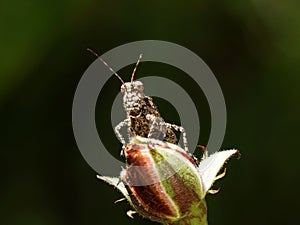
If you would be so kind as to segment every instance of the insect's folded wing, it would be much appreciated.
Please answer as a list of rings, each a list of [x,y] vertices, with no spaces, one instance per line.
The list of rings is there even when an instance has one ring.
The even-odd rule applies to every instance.
[[[228,159],[235,154],[239,153],[238,152],[237,150],[226,150],[218,152],[217,152],[211,155],[207,158],[202,161],[201,162],[199,166],[199,170],[203,183],[204,192],[205,194],[209,190],[216,179],[216,177],[218,173]]]

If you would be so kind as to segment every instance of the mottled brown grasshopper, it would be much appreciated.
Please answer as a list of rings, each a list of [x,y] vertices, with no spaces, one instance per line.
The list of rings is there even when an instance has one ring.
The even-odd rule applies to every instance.
[[[144,94],[144,86],[142,82],[134,80],[134,76],[138,66],[142,57],[142,54],[140,54],[138,60],[131,76],[131,82],[124,82],[122,78],[96,53],[90,49],[87,49],[102,61],[107,68],[122,82],[121,89],[121,93],[123,93],[123,105],[127,115],[127,118],[122,121],[115,127],[115,131],[116,135],[120,141],[123,145],[123,149],[125,148],[126,144],[124,137],[120,133],[121,128],[127,126],[128,128],[128,133],[130,137],[135,136],[139,136],[147,138],[160,140],[174,144],[178,145],[178,140],[173,130],[180,131],[183,135],[183,139],[184,149],[188,151],[187,139],[185,129],[182,127],[177,125],[164,122],[163,118],[161,117],[157,107],[152,98]]]

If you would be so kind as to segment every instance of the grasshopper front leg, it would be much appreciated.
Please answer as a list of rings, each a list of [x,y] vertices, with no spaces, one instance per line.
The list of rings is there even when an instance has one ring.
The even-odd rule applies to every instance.
[[[115,132],[117,137],[122,144],[123,145],[122,148],[121,155],[123,155],[123,152],[125,148],[126,144],[124,137],[121,135],[120,130],[125,126],[129,126],[130,124],[130,119],[128,118],[124,120],[119,123],[114,129]]]

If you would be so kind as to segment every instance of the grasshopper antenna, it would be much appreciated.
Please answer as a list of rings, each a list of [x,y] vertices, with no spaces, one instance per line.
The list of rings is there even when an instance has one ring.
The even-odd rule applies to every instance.
[[[131,79],[131,84],[133,82],[135,73],[138,66],[142,57],[142,54],[140,54],[137,62],[132,74]]]
[[[104,65],[112,72],[113,72],[118,79],[124,84],[125,83],[122,79],[109,65],[95,52],[91,49],[89,48],[87,48],[87,52],[88,51],[94,55],[101,60]]]

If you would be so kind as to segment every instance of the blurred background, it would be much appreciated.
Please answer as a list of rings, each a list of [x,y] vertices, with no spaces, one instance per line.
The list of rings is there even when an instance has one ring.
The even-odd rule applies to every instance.
[[[88,46],[101,54],[115,47],[133,41],[154,39],[173,42],[188,48],[201,57],[213,71],[221,86],[226,102],[228,115],[226,136],[222,148],[238,148],[242,154],[241,160],[231,159],[227,166],[227,176],[215,184],[215,188],[222,187],[219,194],[207,197],[209,225],[295,224],[299,213],[299,175],[300,169],[298,144],[300,119],[299,92],[300,72],[300,2],[295,0],[279,1],[274,0],[206,1],[199,0],[183,1],[117,1],[69,0],[57,1],[17,0],[9,1],[1,0],[0,5],[0,51],[1,152],[0,225],[46,225],[155,224],[136,215],[134,220],[127,217],[125,212],[131,208],[126,202],[113,204],[122,195],[108,185],[95,179],[96,173],[81,156],[73,137],[71,113],[73,96],[80,78],[95,58],[85,50]],[[199,144],[205,145],[210,133],[210,112],[204,95],[187,75],[173,67],[156,63],[142,63],[137,73],[137,78],[157,73],[182,85],[194,100],[200,115],[201,129]],[[118,159],[121,147],[110,124],[110,111],[113,97],[119,92],[120,82],[113,76],[100,93],[96,113],[96,119],[100,137],[112,154]],[[179,124],[180,120],[174,108],[163,99],[155,98],[165,120]],[[119,71],[123,78],[129,79],[133,65]],[[151,96],[151,91],[146,88],[146,94]]]

